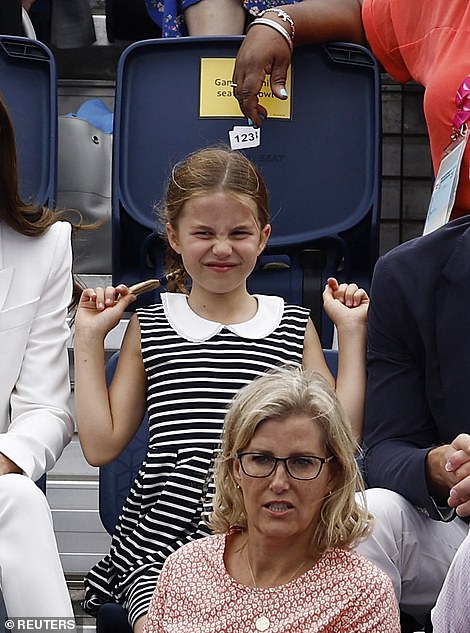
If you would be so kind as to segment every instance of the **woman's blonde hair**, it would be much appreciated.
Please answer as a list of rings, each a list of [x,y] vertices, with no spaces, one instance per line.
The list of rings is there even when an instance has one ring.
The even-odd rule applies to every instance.
[[[215,485],[216,491],[213,503],[213,511],[208,520],[209,525],[215,533],[225,533],[235,527],[246,528],[247,523],[242,492],[233,478],[233,467],[239,451],[243,451],[249,444],[259,426],[264,420],[283,419],[292,414],[305,414],[311,417],[312,423],[320,426],[323,437],[325,455],[336,457],[327,467],[334,469],[335,483],[330,495],[326,497],[321,509],[320,520],[315,527],[312,539],[312,552],[320,553],[331,547],[350,548],[368,535],[372,525],[372,518],[365,506],[357,501],[356,493],[363,493],[363,482],[355,458],[358,447],[343,409],[337,398],[334,390],[320,374],[296,368],[282,368],[273,372],[268,372],[239,391],[225,416],[221,450],[215,463]]]
[[[204,148],[192,153],[174,166],[168,180],[162,205],[157,210],[162,228],[169,224],[176,229],[186,202],[193,198],[219,192],[225,193],[236,197],[247,196],[255,202],[258,212],[257,221],[261,229],[269,223],[270,218],[267,189],[261,175],[255,165],[241,153],[224,146]],[[180,255],[173,250],[167,242],[165,262],[165,271],[168,278],[168,290],[173,291],[186,292],[188,277]],[[166,240],[166,235],[162,230],[162,235]]]

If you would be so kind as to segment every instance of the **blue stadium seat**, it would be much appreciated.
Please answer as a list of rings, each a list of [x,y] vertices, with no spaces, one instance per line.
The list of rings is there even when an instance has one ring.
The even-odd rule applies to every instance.
[[[7,105],[13,121],[17,145],[20,192],[23,199],[42,205],[53,206],[56,192],[57,132],[57,100],[56,67],[52,52],[43,44],[38,41],[25,38],[0,35],[0,91]]]
[[[321,293],[327,276],[334,275],[345,281],[357,280],[367,288],[378,253],[381,135],[380,96],[380,75],[377,62],[367,49],[351,44],[338,43],[329,45],[299,47],[292,58],[291,118],[268,118],[262,127],[261,147],[244,150],[262,171],[270,192],[273,233],[267,249],[249,283],[250,291],[282,295],[287,302],[309,306],[324,347],[331,347],[332,327],[322,310]],[[240,37],[147,40],[133,44],[124,51],[118,65],[115,110],[113,173],[113,280],[129,284],[162,274],[163,244],[158,234],[153,206],[162,196],[164,182],[172,165],[191,151],[228,140],[228,130],[245,122],[239,116],[200,116],[200,100],[207,92],[207,85],[201,90],[201,63],[208,59],[234,59],[241,41]],[[153,301],[157,295],[147,294],[139,298],[139,306]]]

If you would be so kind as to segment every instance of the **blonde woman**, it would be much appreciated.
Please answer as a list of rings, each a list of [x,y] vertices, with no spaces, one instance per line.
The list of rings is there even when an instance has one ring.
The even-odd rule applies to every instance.
[[[214,534],[186,545],[167,559],[153,597],[144,631],[150,633],[190,630],[194,633],[224,631],[280,631],[287,633],[367,632],[400,633],[398,608],[390,580],[382,571],[351,548],[371,530],[371,516],[357,500],[356,491],[363,488],[354,457],[356,445],[343,410],[333,390],[320,375],[294,368],[268,373],[242,389],[235,398],[225,419],[222,447],[216,464],[214,509],[208,521]]]

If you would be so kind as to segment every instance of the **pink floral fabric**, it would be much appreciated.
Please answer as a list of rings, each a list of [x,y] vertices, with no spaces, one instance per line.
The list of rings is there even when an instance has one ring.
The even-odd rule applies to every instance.
[[[313,568],[288,584],[272,588],[252,588],[240,584],[227,573],[224,563],[225,535],[214,535],[186,544],[167,559],[153,596],[144,633],[247,633],[263,629],[270,633],[400,633],[399,613],[391,582],[383,572],[356,552],[337,549],[328,550]],[[256,628],[256,622],[262,615],[269,620],[269,628]]]

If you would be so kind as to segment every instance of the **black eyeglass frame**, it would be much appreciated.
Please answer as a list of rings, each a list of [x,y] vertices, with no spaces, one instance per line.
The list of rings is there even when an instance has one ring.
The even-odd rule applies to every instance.
[[[252,451],[243,452],[239,451],[237,454],[237,458],[239,459],[242,470],[245,475],[252,478],[266,478],[271,476],[276,470],[279,462],[282,462],[288,475],[295,480],[304,481],[310,481],[319,477],[325,464],[334,460],[336,456],[322,457],[311,455],[299,455],[283,458],[277,457],[263,453]],[[294,459],[299,459],[297,458],[315,459],[319,461],[320,463],[319,469],[316,475],[312,477],[303,478],[297,477],[291,473],[288,465],[288,461]],[[274,460],[274,461],[271,471],[265,475],[252,475],[247,472],[243,463],[243,457],[248,455],[259,455]]]

